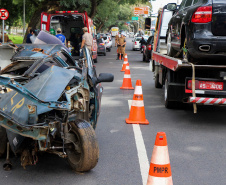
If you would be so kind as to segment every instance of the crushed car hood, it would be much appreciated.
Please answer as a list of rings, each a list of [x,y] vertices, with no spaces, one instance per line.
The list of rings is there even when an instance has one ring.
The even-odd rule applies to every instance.
[[[52,66],[47,69],[42,73],[38,76],[34,78],[24,86],[28,90],[41,100],[46,102],[51,101],[57,101],[60,97],[65,88],[70,81],[74,76],[79,74],[75,71],[62,68],[56,66]],[[0,94],[0,108],[2,112],[6,115],[12,118],[21,124],[26,125],[28,124],[29,112],[28,105],[37,105],[37,115],[53,110],[47,106],[37,103],[37,104],[32,101],[25,95],[14,90],[5,94]]]

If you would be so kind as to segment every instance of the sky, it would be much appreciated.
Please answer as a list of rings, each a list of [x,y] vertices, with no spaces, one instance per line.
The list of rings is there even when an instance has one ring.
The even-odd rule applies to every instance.
[[[165,5],[169,3],[175,3],[179,2],[179,4],[180,4],[182,0],[154,0],[156,1],[151,1],[153,9],[152,7],[152,11],[153,10],[152,14],[157,13],[159,8],[161,8]]]

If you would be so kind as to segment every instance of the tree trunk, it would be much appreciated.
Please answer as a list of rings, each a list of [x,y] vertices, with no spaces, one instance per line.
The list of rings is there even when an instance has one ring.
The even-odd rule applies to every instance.
[[[101,23],[98,29],[98,33],[99,33],[104,25],[104,21],[103,23]]]
[[[38,27],[38,22],[39,24],[41,18],[41,14],[43,11],[47,11],[47,7],[43,7],[41,8],[36,10],[33,15],[30,21],[26,30],[25,37],[24,35],[23,43],[26,43],[26,38],[31,28],[34,28],[32,29],[36,28],[37,25]]]
[[[91,6],[91,10],[90,15],[89,15],[92,20],[95,15],[97,10],[97,0],[92,0]]]
[[[41,13],[44,12],[48,12],[48,11],[52,12],[56,10],[58,10],[62,7],[59,6],[59,3],[52,0],[45,0],[47,1],[43,1],[41,5],[40,3],[39,9],[38,7],[37,9],[34,13],[31,19],[30,20],[30,21],[26,30],[25,37],[24,35],[23,43],[27,42],[26,41],[26,38],[28,34],[30,29],[33,28],[33,29],[37,28],[36,29],[40,28],[41,29],[40,25],[41,21]]]

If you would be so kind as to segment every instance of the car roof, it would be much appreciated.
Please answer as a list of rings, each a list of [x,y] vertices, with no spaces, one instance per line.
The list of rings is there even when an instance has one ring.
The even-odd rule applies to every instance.
[[[54,44],[20,44],[15,46],[19,47],[18,48],[18,50],[19,52],[15,54],[13,58],[15,59],[20,58],[44,58],[49,57],[49,56],[54,54],[63,49],[64,49],[63,46]]]

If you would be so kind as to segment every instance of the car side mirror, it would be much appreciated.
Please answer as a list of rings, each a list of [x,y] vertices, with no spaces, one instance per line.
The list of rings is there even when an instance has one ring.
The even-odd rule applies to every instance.
[[[166,9],[170,11],[175,11],[177,8],[177,4],[175,3],[171,3],[167,4],[167,5]]]
[[[114,75],[110,73],[100,73],[98,78],[97,79],[97,83],[106,82],[113,82],[114,78]]]

